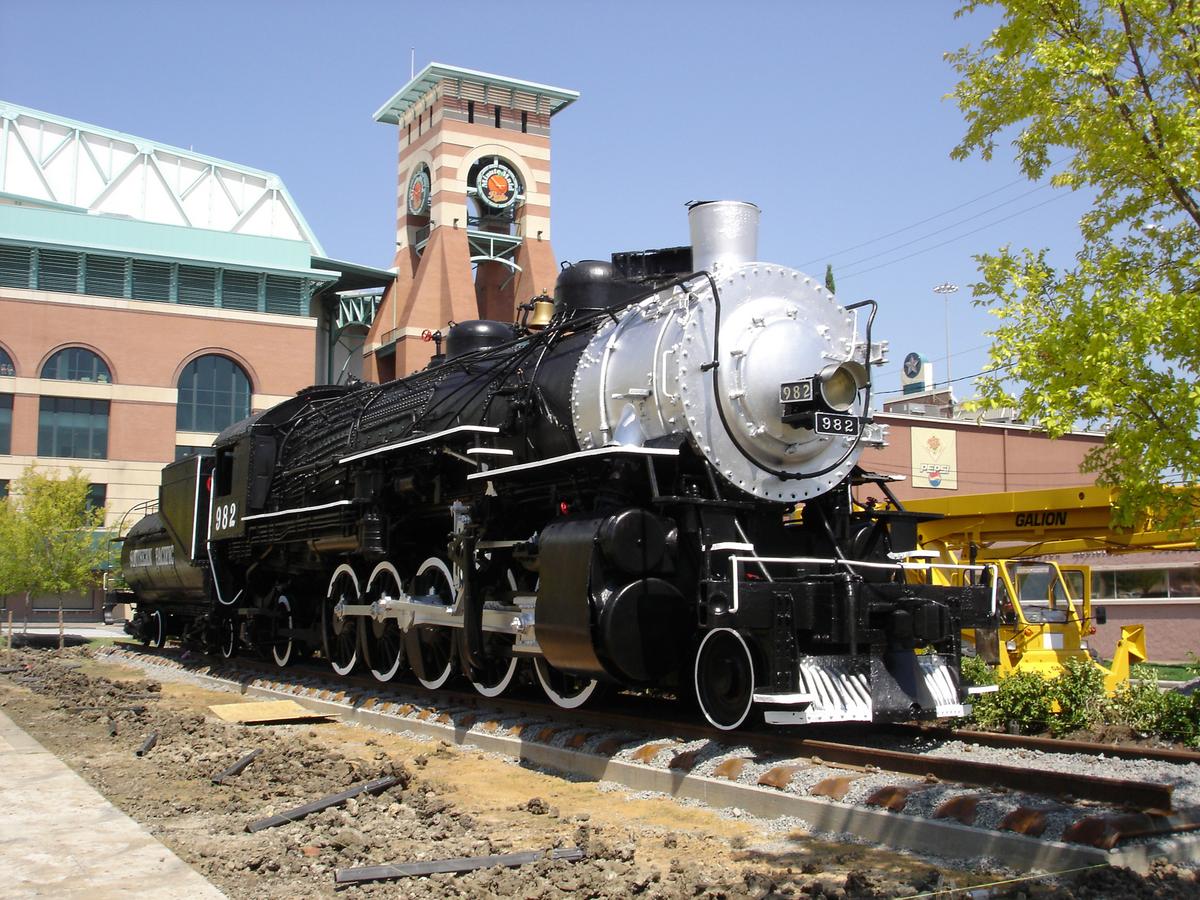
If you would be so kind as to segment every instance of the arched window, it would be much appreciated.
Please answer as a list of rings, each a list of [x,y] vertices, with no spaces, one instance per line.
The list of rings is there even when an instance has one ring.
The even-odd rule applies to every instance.
[[[7,352],[2,348],[0,348],[0,376],[15,376],[15,367],[11,358]]]
[[[42,368],[41,377],[45,379],[109,383],[112,379],[111,373],[106,363],[96,354],[88,349],[77,347],[68,347],[53,354]]]
[[[185,367],[179,379],[177,409],[177,431],[218,432],[250,414],[251,385],[248,377],[241,367],[225,356],[207,355],[195,359]]]
[[[105,400],[50,396],[42,396],[39,402],[38,456],[95,459],[106,459],[109,416],[109,402]],[[53,354],[42,367],[41,379],[109,383],[113,380],[106,363],[93,351],[78,347],[68,347]]]

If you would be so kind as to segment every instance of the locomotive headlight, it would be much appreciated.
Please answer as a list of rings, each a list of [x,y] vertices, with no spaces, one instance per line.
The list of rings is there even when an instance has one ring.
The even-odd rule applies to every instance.
[[[845,412],[849,410],[857,397],[858,391],[867,383],[867,373],[862,364],[850,361],[826,368],[819,376],[819,388],[822,400],[829,409],[836,412]]]

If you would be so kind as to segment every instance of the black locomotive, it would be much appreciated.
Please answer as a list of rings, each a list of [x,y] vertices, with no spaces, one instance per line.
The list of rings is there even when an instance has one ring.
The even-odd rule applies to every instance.
[[[891,720],[961,714],[960,630],[989,624],[990,590],[960,573],[936,584],[919,563],[899,562],[916,545],[914,516],[854,505],[850,486],[872,478],[856,466],[863,447],[884,437],[870,417],[870,368],[883,362],[887,347],[871,340],[872,302],[843,308],[823,286],[790,268],[753,261],[757,208],[722,201],[692,206],[692,247],[622,254],[564,269],[556,289],[553,314],[544,328],[487,321],[451,326],[444,350],[426,369],[389,383],[315,387],[228,428],[213,449],[165,468],[158,512],[137,523],[126,537],[122,562],[136,611],[129,633],[160,645],[170,634],[232,655],[238,647],[268,652],[281,667],[303,652],[318,651],[343,675],[362,663],[383,682],[407,670],[432,690],[462,673],[487,697],[506,690],[524,659],[555,704],[577,707],[604,684],[694,692],[705,718],[720,728],[738,728],[756,707],[773,723]]]

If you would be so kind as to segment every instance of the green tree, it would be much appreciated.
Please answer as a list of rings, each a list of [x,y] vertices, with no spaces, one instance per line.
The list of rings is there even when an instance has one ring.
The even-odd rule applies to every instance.
[[[827,267],[825,275],[825,286],[830,293],[836,294],[836,289],[832,266],[832,264],[827,264]]]
[[[966,119],[966,134],[951,156],[992,158],[1000,140],[1010,140],[1021,171],[1032,180],[1042,179],[1062,156],[1066,165],[1050,179],[1059,188],[1088,191],[1093,203],[1080,222],[1080,249],[1068,267],[1053,266],[1047,250],[1005,248],[977,257],[982,280],[973,287],[976,300],[999,319],[991,350],[991,372],[979,385],[985,405],[1014,406],[1056,437],[1081,425],[1109,433],[1104,446],[1090,454],[1083,466],[1103,483],[1122,487],[1118,523],[1129,524],[1143,509],[1163,509],[1169,524],[1178,524],[1199,514],[1193,492],[1168,492],[1160,476],[1194,486],[1200,471],[1198,367],[1200,363],[1200,299],[1197,295],[1197,255],[1200,243],[1200,6],[1183,0],[971,0],[957,15],[998,6],[1002,22],[981,44],[946,55],[962,78],[952,95]]]
[[[0,503],[0,594],[25,593],[27,601],[35,594],[59,595],[86,590],[97,581],[96,572],[110,554],[106,541],[96,541],[95,533],[103,524],[103,510],[90,507],[88,501],[88,480],[75,469],[67,478],[57,478],[30,467],[10,488],[9,496]]]

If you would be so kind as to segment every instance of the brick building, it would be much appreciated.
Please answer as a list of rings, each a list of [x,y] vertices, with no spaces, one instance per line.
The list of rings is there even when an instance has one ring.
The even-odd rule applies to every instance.
[[[155,500],[162,465],[212,441],[223,427],[329,376],[344,358],[355,355],[370,319],[357,322],[358,345],[348,351],[338,343],[350,330],[342,292],[381,291],[391,273],[329,261],[282,183],[275,175],[30,109],[0,102],[0,495],[32,464],[47,472],[82,471],[91,483],[94,502],[107,506],[107,525],[117,528],[140,505]],[[66,602],[95,614],[92,598],[66,598]],[[59,598],[44,598],[40,605],[57,607]]]

